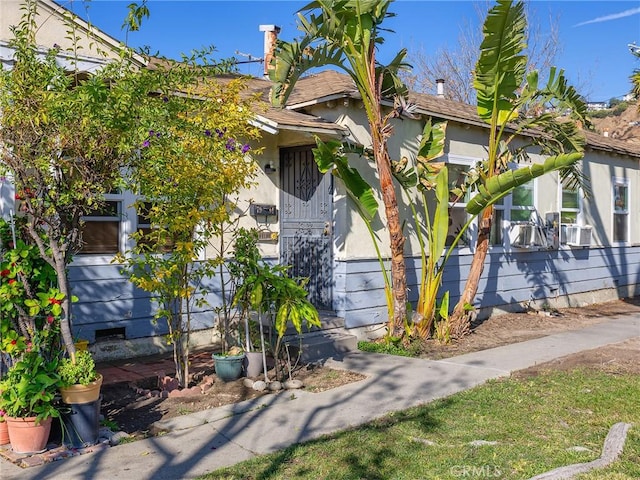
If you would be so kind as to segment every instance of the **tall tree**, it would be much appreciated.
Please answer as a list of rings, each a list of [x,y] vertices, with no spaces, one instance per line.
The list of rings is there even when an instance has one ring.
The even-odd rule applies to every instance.
[[[7,172],[14,183],[20,212],[25,218],[28,231],[42,258],[55,269],[56,276],[62,310],[61,333],[65,347],[73,357],[75,350],[71,329],[71,295],[67,271],[73,255],[81,249],[83,217],[99,209],[105,193],[117,188],[121,170],[127,165],[140,143],[136,136],[139,131],[135,110],[155,88],[146,77],[139,77],[129,52],[122,50],[120,60],[110,63],[87,78],[77,72],[77,39],[73,19],[69,16],[68,35],[74,44],[67,53],[56,46],[42,56],[36,42],[38,1],[27,0],[24,5],[24,15],[19,25],[14,28],[10,46],[14,52],[13,67],[0,70],[0,106],[2,127],[0,131],[0,173]],[[75,71],[69,72],[57,61],[60,54],[74,58]]]
[[[487,11],[490,7],[490,1],[474,2],[478,22],[466,20],[462,25],[455,45],[445,45],[429,56],[423,46],[409,52],[409,59],[414,67],[412,71],[402,74],[402,78],[412,90],[427,93],[434,93],[436,78],[445,80],[446,98],[468,104],[474,104],[476,99],[474,85],[474,71],[478,58],[482,35],[475,25],[482,22]],[[561,48],[558,36],[559,30],[557,18],[550,15],[547,29],[542,31],[539,22],[533,25],[529,24],[527,31],[527,39],[528,69],[546,72],[554,65]],[[529,18],[537,14],[531,3],[525,6]]]
[[[380,35],[381,27],[385,19],[394,15],[387,10],[392,0],[317,0],[303,7],[298,15],[298,26],[304,37],[292,43],[277,41],[269,77],[274,83],[272,91],[272,102],[277,105],[284,106],[297,81],[303,73],[313,68],[330,65],[340,68],[352,78],[361,96],[369,123],[372,140],[371,147],[378,175],[381,195],[385,210],[391,257],[393,317],[389,319],[390,334],[401,337],[406,316],[407,290],[406,270],[404,252],[405,238],[402,231],[396,191],[394,187],[392,166],[387,147],[387,142],[393,131],[391,119],[400,116],[407,97],[407,90],[398,75],[399,71],[408,66],[404,62],[407,50],[402,49],[388,65],[381,65],[376,58],[376,48],[385,41]],[[385,98],[394,100],[398,107],[385,112],[381,104]]]
[[[129,174],[130,188],[140,194],[136,209],[143,214],[150,226],[149,230],[140,230],[132,235],[136,243],[130,255],[117,255],[117,260],[126,266],[132,282],[138,287],[151,293],[158,305],[154,318],[166,321],[169,332],[167,340],[172,347],[178,382],[187,387],[189,376],[189,348],[193,307],[205,307],[207,292],[202,280],[215,276],[225,259],[225,247],[214,255],[205,255],[210,242],[224,236],[238,208],[231,199],[236,197],[239,191],[250,186],[255,172],[255,163],[249,156],[250,146],[248,142],[258,137],[258,129],[250,125],[252,97],[240,98],[245,86],[241,79],[223,83],[216,81],[214,68],[201,67],[196,60],[178,65],[170,65],[161,76],[172,80],[165,86],[169,89],[149,101],[156,104],[151,116],[140,118],[140,123],[146,128],[147,134]],[[179,83],[186,85],[179,96],[172,89]],[[226,323],[222,329],[226,334],[230,329],[227,316],[218,320]],[[225,352],[227,336],[223,335]],[[224,285],[221,271],[219,282]]]
[[[538,85],[538,73],[535,69],[527,73],[527,58],[524,54],[527,22],[523,2],[514,3],[509,0],[498,0],[497,5],[490,10],[483,27],[484,38],[475,70],[474,85],[477,97],[478,116],[489,125],[488,153],[475,184],[478,194],[467,203],[467,212],[480,215],[477,242],[469,274],[462,294],[451,318],[453,335],[462,336],[469,330],[468,306],[474,300],[488,250],[490,233],[494,216],[493,203],[517,186],[536,176],[559,169],[562,180],[573,185],[584,182],[576,163],[583,155],[584,139],[578,126],[587,124],[586,105],[573,87],[568,85],[563,72],[551,67],[546,85]],[[531,143],[538,146],[542,154],[550,156],[543,165],[534,165],[520,172],[508,171],[507,162],[527,160],[527,150],[531,145],[515,147],[513,140],[517,138],[531,138]],[[565,112],[569,112],[569,118],[564,117]],[[538,114],[526,115],[526,111]]]

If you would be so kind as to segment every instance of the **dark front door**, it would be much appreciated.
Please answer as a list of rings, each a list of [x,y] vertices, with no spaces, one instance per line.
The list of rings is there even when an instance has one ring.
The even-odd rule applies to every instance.
[[[332,200],[333,196],[332,177],[330,173],[323,175],[319,172],[310,147],[282,149],[280,155],[281,189],[281,230],[280,234],[281,262],[286,265],[291,265],[290,273],[291,277],[309,277],[308,288],[310,299],[316,308],[323,310],[332,310],[333,257],[332,252]]]

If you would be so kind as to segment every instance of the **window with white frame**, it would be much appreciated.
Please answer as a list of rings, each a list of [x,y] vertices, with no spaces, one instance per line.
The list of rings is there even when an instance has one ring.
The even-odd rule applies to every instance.
[[[511,223],[525,223],[534,221],[535,205],[535,182],[531,181],[523,185],[514,188],[512,192],[494,204],[494,217],[490,234],[490,245],[499,246],[505,244],[505,233],[509,231]]]
[[[449,203],[449,227],[445,245],[450,246],[468,221],[469,217],[465,209],[469,196],[468,190],[461,198],[457,198],[455,194],[450,194]],[[449,157],[447,163],[448,173],[449,191],[463,186],[472,164],[473,159],[462,159],[454,157]],[[470,242],[470,236],[469,231],[465,231],[461,236],[457,246],[468,246]]]
[[[566,187],[560,184],[561,194],[560,224],[579,224],[578,220],[580,212],[580,204],[579,189],[574,189]]]
[[[162,239],[162,245],[158,245],[157,243],[159,239],[153,235],[154,231],[150,222],[150,212],[154,205],[150,202],[142,202],[138,204],[137,219],[137,229],[141,236],[137,243],[146,245],[151,249],[158,251],[156,252],[166,253],[172,250],[174,245],[173,239]]]
[[[627,179],[613,178],[613,243],[627,243],[629,240],[629,182]]]
[[[98,207],[89,215],[83,217],[84,224],[82,230],[82,235],[83,245],[80,254],[114,254],[119,252],[122,233],[121,225],[122,221],[123,199],[122,195],[118,192],[105,195],[105,202]]]
[[[566,244],[568,237],[568,226],[580,224],[581,208],[581,203],[580,198],[581,190],[578,188],[571,188],[564,185],[563,186],[562,181],[559,185],[560,205],[560,223],[559,227],[560,239],[560,244]]]

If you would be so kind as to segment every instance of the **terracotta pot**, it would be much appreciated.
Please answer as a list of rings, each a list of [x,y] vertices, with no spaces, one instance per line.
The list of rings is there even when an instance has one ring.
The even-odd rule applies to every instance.
[[[0,445],[5,445],[9,443],[8,426],[6,421],[2,421],[1,423],[0,421]]]
[[[60,387],[59,389],[63,402],[69,404],[83,404],[96,401],[100,395],[100,390],[103,380],[102,374],[98,374],[97,379],[85,386],[78,384],[67,387]]]
[[[8,428],[8,432],[12,449],[15,453],[22,454],[30,454],[45,452],[49,434],[51,429],[52,417],[50,417],[36,425],[36,417],[17,418],[5,417]]]

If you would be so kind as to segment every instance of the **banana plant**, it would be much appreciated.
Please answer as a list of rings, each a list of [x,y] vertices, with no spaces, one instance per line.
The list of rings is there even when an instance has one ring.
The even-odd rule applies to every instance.
[[[410,327],[412,335],[424,339],[429,338],[436,315],[437,296],[441,285],[445,263],[456,242],[450,247],[446,255],[444,251],[448,232],[449,220],[449,197],[448,170],[443,162],[433,162],[444,153],[444,144],[447,122],[429,119],[424,128],[414,166],[409,166],[406,159],[395,164],[395,177],[406,194],[412,213],[421,254],[421,273],[419,285],[419,297]],[[432,216],[429,210],[428,192],[435,192],[435,208]],[[423,210],[421,219],[418,213],[415,197],[416,189]]]
[[[537,177],[559,169],[572,166],[584,156],[581,152],[572,152],[574,153],[563,154],[547,158],[544,163],[531,165],[526,167],[515,170],[509,170],[498,175],[488,178],[485,185],[479,185],[479,193],[469,200],[466,207],[466,211],[471,214],[476,215],[480,213],[483,209],[493,204],[508,194],[515,188],[525,184]]]
[[[468,186],[478,192],[467,204],[467,213],[480,215],[478,233],[474,255],[465,287],[450,319],[454,336],[461,336],[469,332],[469,306],[475,297],[489,246],[489,237],[494,213],[493,204],[519,186],[536,177],[557,170],[565,183],[586,187],[586,181],[580,174],[576,163],[583,155],[585,141],[577,124],[588,125],[586,105],[573,87],[569,85],[563,71],[552,68],[546,84],[539,87],[537,71],[527,73],[526,40],[527,25],[523,2],[514,2],[510,0],[499,0],[489,12],[483,27],[484,38],[475,71],[474,86],[477,93],[477,112],[480,118],[489,125],[488,152],[476,183]],[[550,157],[541,165],[533,165],[521,171],[508,172],[507,161],[527,159],[527,149],[533,145],[539,147],[539,152]],[[517,148],[513,146],[516,137],[520,141],[528,137],[531,143]],[[569,118],[560,119],[560,112],[570,111]]]
[[[238,289],[233,300],[234,304],[238,304],[248,300],[248,307],[258,314],[263,365],[265,381],[269,382],[262,320],[263,314],[272,319],[272,325],[276,333],[275,345],[272,346],[273,357],[279,362],[283,339],[289,324],[293,326],[298,334],[302,333],[303,327],[306,323],[307,328],[320,327],[321,323],[318,311],[308,300],[308,292],[305,288],[309,278],[301,279],[290,278],[287,274],[289,266],[281,265],[272,266],[263,261],[252,265],[253,271],[248,274]]]
[[[317,0],[303,7],[298,14],[298,27],[303,33],[302,39],[292,42],[277,41],[272,61],[268,68],[270,78],[273,82],[271,96],[272,104],[283,107],[298,80],[304,73],[313,68],[332,65],[342,70],[351,77],[362,99],[371,132],[371,147],[379,180],[380,194],[384,204],[386,222],[389,238],[391,264],[392,304],[388,326],[394,336],[401,336],[406,317],[407,286],[404,250],[405,238],[403,234],[387,143],[393,132],[391,120],[403,114],[404,108],[395,108],[385,113],[381,105],[384,98],[391,99],[400,106],[406,105],[408,92],[398,75],[399,71],[409,67],[405,62],[406,50],[402,48],[388,65],[382,65],[376,59],[376,48],[385,41],[379,34],[385,19],[394,15],[388,11],[391,0]]]
[[[372,224],[377,215],[379,206],[374,194],[373,189],[357,170],[349,165],[347,154],[352,153],[361,156],[371,156],[364,147],[345,142],[340,142],[336,140],[330,140],[325,142],[316,137],[317,148],[313,149],[314,159],[321,173],[331,172],[334,176],[342,181],[349,197],[355,206],[369,233],[375,249],[381,272],[383,276],[388,318],[393,318],[394,304],[392,280],[385,264],[386,259],[382,254],[377,236]],[[390,329],[387,329],[387,340],[390,341],[394,338]]]
[[[446,121],[433,121],[429,119],[425,125],[414,165],[406,159],[394,163],[394,176],[405,192],[412,212],[421,252],[421,273],[419,289],[419,297],[413,318],[405,323],[405,332],[412,336],[428,338],[431,332],[436,313],[437,296],[441,283],[445,263],[464,230],[459,235],[446,253],[444,252],[449,220],[448,208],[449,194],[447,169],[443,163],[433,161],[443,154],[446,125]],[[347,154],[372,155],[362,147],[336,141],[323,142],[316,138],[318,146],[313,152],[316,163],[322,173],[331,172],[342,181],[348,194],[368,229],[377,253],[384,279],[387,308],[391,314],[393,305],[392,284],[372,224],[377,212],[378,205],[371,186],[363,179],[357,171],[349,166]],[[436,205],[433,218],[429,212],[427,196],[429,191],[435,191]],[[423,218],[418,213],[418,208],[415,196],[416,190],[423,209]],[[387,331],[387,341],[392,343],[400,339]]]

